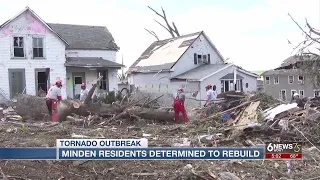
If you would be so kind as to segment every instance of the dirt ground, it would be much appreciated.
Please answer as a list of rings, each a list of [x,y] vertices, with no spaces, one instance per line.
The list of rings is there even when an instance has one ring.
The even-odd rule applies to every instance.
[[[254,180],[258,179],[262,180],[285,179],[320,179],[319,160],[312,158],[308,158],[308,160],[295,161],[291,161],[292,172],[288,174],[287,161],[88,161],[81,164],[82,161],[1,161],[0,166],[4,175],[9,179],[68,179],[73,180],[88,179],[124,179],[128,180],[135,179],[146,179],[150,180],[155,179],[163,180],[174,179],[183,179],[185,174],[183,169],[187,164],[191,165],[195,173],[188,179],[217,179],[219,173],[225,172],[229,172],[233,173],[243,180]],[[95,125],[85,128],[80,125],[76,125],[69,122],[64,122],[52,127],[44,128],[33,127],[23,128],[20,126],[9,124],[4,122],[0,124],[0,141],[2,147],[55,147],[56,139],[71,138],[73,134],[87,136],[91,138],[140,138],[145,134],[149,134],[148,140],[150,146],[166,147],[170,146],[174,143],[182,143],[182,138],[195,139],[199,135],[208,133],[208,128],[204,126],[203,127],[192,124],[188,125],[163,124],[147,123],[151,121],[140,120],[136,123],[126,121],[118,121],[111,125],[103,127],[95,127]],[[233,142],[228,144],[219,144],[219,146],[243,146],[241,142]],[[135,129],[127,128],[134,125]],[[252,141],[256,141],[253,137]]]

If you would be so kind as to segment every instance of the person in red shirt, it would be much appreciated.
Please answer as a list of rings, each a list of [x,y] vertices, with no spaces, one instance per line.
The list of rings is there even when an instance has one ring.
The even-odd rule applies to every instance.
[[[184,92],[182,88],[179,88],[177,94],[176,98],[174,100],[174,105],[175,119],[176,123],[180,123],[180,120],[179,115],[181,111],[183,117],[186,124],[190,122],[190,121],[187,115],[184,104],[185,100],[185,96]]]

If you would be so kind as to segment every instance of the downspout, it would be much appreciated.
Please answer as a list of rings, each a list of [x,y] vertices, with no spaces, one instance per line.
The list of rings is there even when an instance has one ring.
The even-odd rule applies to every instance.
[[[236,90],[236,75],[237,71],[235,66],[234,68],[234,72],[233,75],[234,73],[233,82],[234,90]]]
[[[198,99],[200,99],[199,104],[200,109],[201,107],[201,81],[198,81],[198,85],[199,95],[200,98]]]

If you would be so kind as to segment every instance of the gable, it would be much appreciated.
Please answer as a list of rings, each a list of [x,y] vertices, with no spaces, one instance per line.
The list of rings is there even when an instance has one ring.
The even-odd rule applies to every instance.
[[[45,22],[34,12],[28,7],[26,7],[23,11],[18,14],[1,25],[0,26],[1,35],[4,36],[9,36],[15,34],[40,34],[53,33],[62,41],[66,44],[68,44],[62,37],[51,29],[46,22]]]
[[[223,58],[219,52],[202,30],[201,32],[198,32],[190,34],[169,39],[154,42],[147,48],[137,60],[133,63],[129,69],[129,72],[147,72],[151,69],[156,72],[162,70],[169,70],[173,68],[181,59],[187,52],[194,43],[198,40],[200,36],[204,38],[208,43],[215,53],[223,62]],[[165,67],[167,69],[162,69]]]

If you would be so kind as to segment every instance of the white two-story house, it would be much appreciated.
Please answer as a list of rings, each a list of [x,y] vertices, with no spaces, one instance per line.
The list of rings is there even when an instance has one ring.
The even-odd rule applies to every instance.
[[[59,79],[63,81],[62,94],[63,98],[72,98],[80,92],[80,83],[87,83],[87,87],[90,88],[94,80],[96,80],[99,74],[103,76],[99,89],[106,91],[110,91],[117,90],[117,71],[123,65],[116,63],[116,53],[119,49],[114,40],[111,34],[106,27],[98,26],[90,26],[46,23],[33,11],[28,6],[24,10],[0,26],[0,102],[14,97],[20,93],[24,93],[32,95],[38,95],[40,89],[46,91]]]
[[[128,71],[128,83],[142,91],[168,93],[176,94],[177,89],[181,87],[184,88],[187,94],[196,94],[196,99],[201,100],[206,99],[206,94],[205,87],[209,84],[216,85],[218,93],[234,90],[247,92],[256,91],[257,89],[257,81],[258,75],[245,70],[233,64],[225,63],[224,59],[215,46],[210,40],[206,34],[203,31],[174,38],[158,41],[151,44],[133,64]],[[199,100],[199,105],[204,105],[201,104]]]

